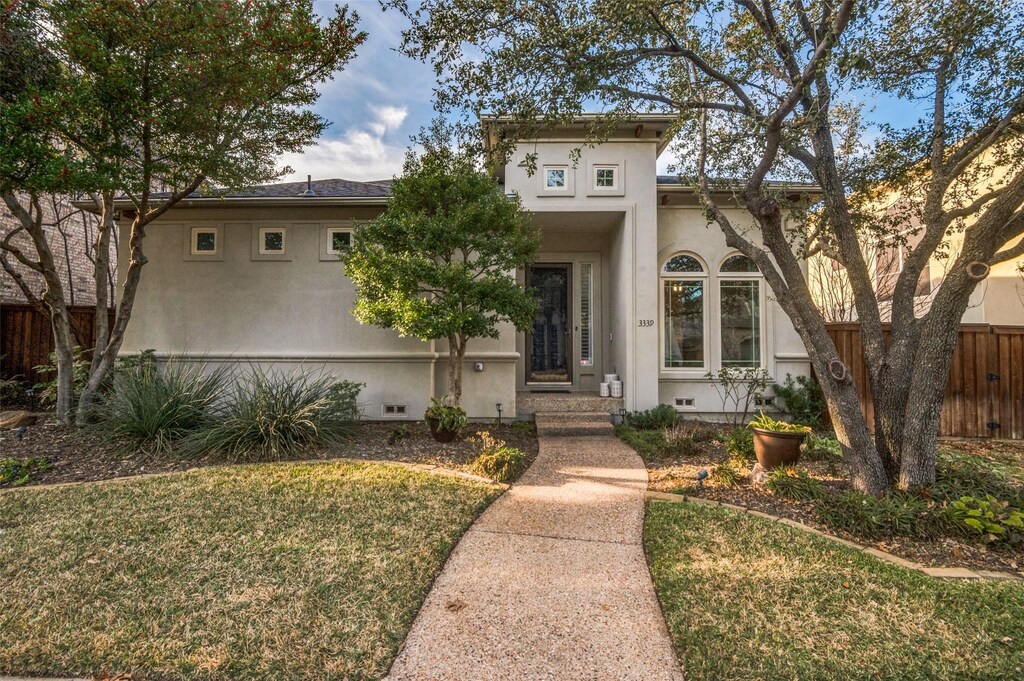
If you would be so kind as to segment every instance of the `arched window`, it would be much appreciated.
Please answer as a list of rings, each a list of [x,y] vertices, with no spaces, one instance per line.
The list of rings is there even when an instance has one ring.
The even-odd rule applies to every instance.
[[[662,270],[662,290],[663,332],[662,365],[664,369],[706,369],[706,296],[707,270],[699,259],[691,254],[682,253],[675,255],[666,262]]]
[[[762,366],[762,305],[761,301],[762,287],[761,274],[756,265],[746,256],[739,254],[727,256],[719,268],[719,293],[721,336],[721,362],[723,367],[755,368]]]

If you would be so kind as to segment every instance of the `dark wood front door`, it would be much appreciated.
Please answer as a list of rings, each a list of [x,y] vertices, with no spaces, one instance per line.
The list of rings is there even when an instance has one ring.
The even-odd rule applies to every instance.
[[[527,271],[528,286],[533,289],[539,304],[532,329],[527,335],[526,342],[527,351],[526,382],[532,384],[568,384],[572,382],[572,321],[571,298],[571,264],[548,264],[536,264]]]

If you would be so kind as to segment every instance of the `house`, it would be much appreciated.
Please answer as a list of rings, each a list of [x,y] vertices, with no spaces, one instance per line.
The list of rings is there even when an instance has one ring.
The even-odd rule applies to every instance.
[[[800,339],[751,262],[730,249],[718,227],[709,225],[691,189],[656,173],[657,159],[667,145],[671,116],[650,115],[619,126],[604,144],[583,147],[587,118],[522,141],[498,177],[507,193],[517,192],[543,233],[537,262],[518,277],[537,291],[541,305],[532,330],[522,334],[509,327],[496,339],[471,340],[465,366],[464,405],[472,418],[491,418],[548,409],[635,410],[666,403],[694,415],[708,416],[723,412],[723,400],[705,373],[724,367],[763,367],[774,377],[808,373],[809,363]],[[390,182],[324,181],[276,184],[221,196],[187,198],[147,228],[147,263],[122,352],[153,348],[159,356],[182,355],[217,364],[257,363],[286,370],[300,366],[325,370],[364,384],[364,418],[420,418],[431,396],[445,393],[447,355],[445,341],[429,342],[399,337],[393,331],[358,324],[350,313],[356,293],[336,260],[357,225],[385,210]],[[617,374],[624,386],[621,399],[597,396],[606,374]],[[729,214],[739,225],[753,224],[745,211],[733,202]],[[528,172],[527,154],[536,154],[536,173]]]
[[[879,214],[899,217],[902,229],[896,230],[881,244],[865,236],[862,248],[875,289],[882,320],[889,321],[894,288],[907,256],[924,237],[920,224],[908,209],[916,199],[892,192],[883,192],[872,203]],[[1024,254],[992,266],[988,274],[973,291],[967,308],[961,320],[962,324],[985,324],[997,326],[1024,325]],[[828,322],[856,322],[852,293],[845,270],[839,263],[819,254],[811,259],[808,268],[811,291]],[[942,246],[933,253],[920,275],[915,291],[915,310],[919,317],[927,311],[946,274],[962,247],[965,229],[974,223],[976,216],[971,215],[950,228]],[[1000,166],[991,150],[977,162],[979,169],[976,191],[999,186],[1009,180],[1007,167]],[[1016,240],[1001,247],[1009,248]]]
[[[42,223],[69,306],[94,306],[96,302],[93,252],[97,217],[92,214],[75,207],[63,197],[51,196],[39,203],[44,217]],[[8,254],[0,282],[0,304],[7,305],[27,304],[31,302],[16,281],[15,275],[21,279],[35,298],[40,298],[45,285],[42,275],[29,268]],[[20,227],[20,223],[4,204],[0,204],[0,238],[4,238]],[[11,237],[11,244],[26,254],[29,259],[36,260],[37,255],[30,236],[24,230]],[[116,260],[112,256],[109,277],[109,301],[114,301],[114,283],[116,279]]]

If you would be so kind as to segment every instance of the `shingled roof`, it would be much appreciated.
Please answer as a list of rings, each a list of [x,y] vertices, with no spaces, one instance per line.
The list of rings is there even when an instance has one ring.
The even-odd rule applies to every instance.
[[[242,190],[235,190],[213,193],[195,194],[189,199],[216,198],[220,199],[245,198],[287,198],[303,196],[335,198],[386,198],[390,196],[392,179],[363,182],[334,178],[313,181],[307,185],[306,181],[278,183],[257,186]],[[306,194],[308,189],[312,189],[312,194]]]

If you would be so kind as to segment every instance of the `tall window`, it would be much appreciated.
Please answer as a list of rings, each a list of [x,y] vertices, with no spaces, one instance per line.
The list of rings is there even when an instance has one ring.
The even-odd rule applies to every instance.
[[[722,367],[760,367],[762,362],[761,351],[762,340],[761,317],[761,275],[755,264],[744,255],[734,255],[727,258],[720,267],[721,349]]]
[[[685,254],[673,256],[665,265],[662,274],[664,321],[663,358],[664,367],[668,369],[705,368],[705,292],[707,276],[705,268],[696,257]]]

